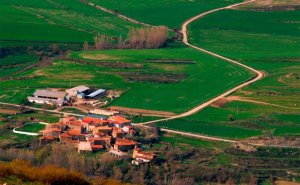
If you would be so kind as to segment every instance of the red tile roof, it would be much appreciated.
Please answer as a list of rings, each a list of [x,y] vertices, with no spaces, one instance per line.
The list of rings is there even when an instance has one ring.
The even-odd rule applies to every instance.
[[[52,136],[43,136],[38,139],[42,140],[45,139],[50,140],[54,140],[54,137]]]
[[[101,130],[112,130],[112,127],[104,126],[100,126],[102,127],[97,127],[93,129],[96,130],[98,131]]]
[[[64,122],[68,122],[77,120],[76,119],[76,117],[74,116],[70,116],[60,119]]]
[[[116,138],[116,145],[126,146],[135,145],[138,143],[132,140],[130,140],[118,138],[117,140]]]
[[[72,136],[72,135],[75,136],[82,135],[80,130],[68,130],[67,133]]]
[[[77,120],[73,120],[75,121],[71,121],[66,124],[68,125],[77,126],[81,126],[81,122]]]
[[[61,129],[57,128],[48,128],[50,129],[46,129],[39,132],[45,133],[52,132],[61,132]]]
[[[121,116],[112,116],[108,118],[109,121],[115,124],[122,124],[129,123],[132,121],[125,119],[127,118],[125,118]]]
[[[64,133],[60,135],[61,137],[66,138],[71,138],[72,136],[71,135],[67,133]]]
[[[93,138],[89,138],[89,141],[104,141],[105,139],[104,138],[100,138],[96,137],[96,139],[94,136]]]
[[[93,122],[96,123],[108,123],[108,121],[107,120],[103,120],[101,119],[88,116],[85,117],[81,120],[85,123],[89,124]]]
[[[94,149],[103,149],[105,147],[102,145],[95,145],[91,144],[91,148]]]

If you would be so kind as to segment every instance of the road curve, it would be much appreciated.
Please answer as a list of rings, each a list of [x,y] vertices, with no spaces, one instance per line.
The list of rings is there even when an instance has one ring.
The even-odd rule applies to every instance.
[[[220,55],[209,51],[199,47],[193,45],[188,42],[187,26],[194,21],[205,16],[206,15],[222,10],[232,8],[249,3],[256,1],[254,0],[249,0],[251,1],[247,1],[220,8],[219,8],[202,13],[196,16],[189,19],[183,23],[181,31],[183,35],[183,42],[184,44],[201,52],[203,52],[226,61],[233,63],[246,69],[252,72],[256,75],[255,77],[235,87],[216,97],[206,102],[201,104],[194,108],[188,111],[175,116],[173,116],[169,118],[160,119],[146,122],[140,124],[144,125],[154,123],[171,120],[189,116],[196,113],[204,108],[217,101],[231,94],[237,90],[248,85],[257,81],[264,77],[264,73],[246,65],[239,62]]]

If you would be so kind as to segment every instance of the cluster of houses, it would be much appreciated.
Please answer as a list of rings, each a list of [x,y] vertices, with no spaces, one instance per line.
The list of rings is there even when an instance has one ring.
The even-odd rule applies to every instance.
[[[129,152],[133,151],[132,159],[133,158],[132,163],[137,165],[141,163],[146,163],[152,161],[155,156],[155,154],[141,150],[139,147],[139,143],[125,138],[126,135],[134,135],[135,131],[130,121],[120,115],[113,115],[109,117],[100,116],[91,114],[88,114],[87,116],[77,119],[76,117],[72,116],[61,118],[59,122],[54,124],[50,124],[46,126],[45,130],[40,131],[41,135],[43,135],[39,138],[41,144],[44,144],[57,141],[57,142],[66,143],[72,145],[77,148],[79,153],[84,152],[93,152],[97,151],[106,150],[112,155],[118,157],[124,157],[129,155]]]
[[[27,98],[29,102],[41,104],[46,104],[62,106],[67,103],[70,99],[72,97],[74,97],[80,99],[91,99],[100,97],[104,97],[107,91],[103,89],[99,89],[95,90],[90,88],[86,86],[81,85],[64,91],[51,90],[39,89],[34,92],[32,96],[30,96]]]

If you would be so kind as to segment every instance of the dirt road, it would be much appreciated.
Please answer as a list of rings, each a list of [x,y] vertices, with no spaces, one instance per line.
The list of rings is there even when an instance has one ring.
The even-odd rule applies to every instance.
[[[222,10],[232,8],[249,3],[256,1],[254,0],[249,0],[251,1],[247,1],[224,7],[215,9],[198,15],[189,19],[185,22],[183,23],[181,31],[183,35],[183,40],[184,44],[201,52],[203,52],[226,61],[233,63],[242,67],[254,73],[255,77],[239,85],[208,101],[188,111],[178,115],[168,118],[141,123],[139,123],[144,125],[154,123],[171,120],[189,116],[198,112],[204,108],[221,99],[231,94],[237,90],[257,81],[264,77],[264,73],[248,66],[244,64],[240,63],[236,61],[220,55],[206,50],[202,48],[193,45],[188,42],[187,26],[194,21],[203,17],[206,15]]]
[[[47,112],[61,114],[76,116],[80,116],[78,117],[84,116],[84,115],[72,113],[59,111],[57,110],[47,110],[40,108],[33,107],[29,106],[25,106],[25,108],[32,110],[44,111]],[[17,107],[21,107],[23,105],[14,104],[10,103],[0,102],[0,105],[4,105]]]

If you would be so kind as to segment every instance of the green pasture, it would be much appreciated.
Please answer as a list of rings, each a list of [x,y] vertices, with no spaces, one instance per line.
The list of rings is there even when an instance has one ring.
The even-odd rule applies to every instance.
[[[290,110],[271,106],[261,105],[245,102],[238,102],[234,101],[227,104],[221,108],[208,107],[198,113],[188,117],[159,123],[156,124],[161,127],[194,133],[198,133],[206,135],[218,136],[228,138],[240,139],[258,135],[271,134],[275,136],[296,136],[300,135],[299,116],[299,110]]]
[[[33,55],[25,54],[21,54],[17,55],[10,55],[0,59],[0,77],[10,76],[11,75],[27,67],[37,61],[37,57]],[[1,90],[1,86],[0,88]]]
[[[164,133],[160,136],[159,140],[160,139],[159,141],[165,143],[169,143],[174,146],[179,146],[183,148],[187,148],[188,149],[192,147],[201,148],[213,149],[218,148],[225,148],[229,146],[228,143],[218,142],[214,142],[206,141],[195,138],[187,137],[180,135],[174,134]]]
[[[90,6],[78,1],[67,0],[51,1],[34,0],[30,1],[16,0],[10,1],[1,1],[0,6],[0,22],[1,26],[0,33],[1,46],[19,46],[19,43],[30,42],[34,44],[35,42],[46,45],[51,42],[62,43],[82,43],[85,41],[92,42],[95,34],[99,33],[117,37],[121,36],[125,37],[129,29],[136,26],[121,19]]]
[[[299,63],[300,55],[300,34],[299,30],[300,22],[300,11],[252,11],[244,8],[240,10],[224,10],[208,15],[203,18],[192,23],[189,27],[189,34],[191,43],[222,55],[242,62],[250,66],[265,72],[266,76],[261,80],[238,91],[234,95],[245,97],[244,98],[278,105],[286,107],[277,107],[269,105],[241,102],[232,102],[227,104],[219,109],[210,107],[192,117],[198,117],[198,122],[208,121],[216,124],[222,122],[230,125],[235,124],[236,126],[253,129],[254,128],[276,135],[292,136],[300,134],[299,120],[300,108],[300,82],[299,73],[300,67]],[[228,115],[233,115],[236,121],[230,122],[226,119]],[[165,126],[170,125],[166,123]]]
[[[139,50],[112,50],[100,51],[78,52],[71,54],[69,58],[80,58],[88,61],[88,64],[82,64],[72,61],[56,60],[52,66],[35,69],[19,75],[22,76],[32,76],[34,77],[26,80],[9,80],[0,83],[2,89],[0,96],[2,95],[4,100],[9,102],[18,103],[32,93],[35,89],[40,88],[54,87],[63,89],[82,84],[94,87],[109,89],[120,89],[126,92],[111,104],[114,105],[134,108],[149,109],[176,112],[178,113],[189,109],[247,80],[252,77],[252,74],[242,68],[229,63],[188,48],[180,49]],[[137,82],[125,81],[122,77],[117,74],[120,72],[135,72],[157,74],[186,74],[186,77],[178,83],[171,84],[148,82]],[[143,64],[143,69],[126,69],[97,66],[97,60],[109,62],[124,62],[130,64]],[[150,63],[144,60],[148,59],[163,59],[190,60],[195,62],[195,64],[164,64]]]
[[[239,0],[216,0],[212,1],[200,0],[195,1],[185,0],[177,1],[179,0],[142,0],[144,1],[136,0],[127,1],[113,0],[108,1],[104,0],[89,0],[96,4],[130,17],[135,19],[139,21],[154,25],[165,25],[172,29],[179,29],[184,21],[203,12],[213,9],[226,6],[232,4],[239,2]]]
[[[33,122],[29,120],[31,119],[29,118],[33,118],[35,122],[38,121],[50,123],[55,123],[59,121],[59,115],[55,114],[51,114],[46,112],[40,111],[36,111],[34,112],[26,113],[22,113],[11,116],[11,119],[13,119],[17,121],[24,122]]]
[[[31,124],[27,124],[22,127],[21,127],[15,130],[19,131],[23,131],[28,132],[38,133],[39,131],[44,129],[45,127],[45,125],[37,123],[33,123]]]

